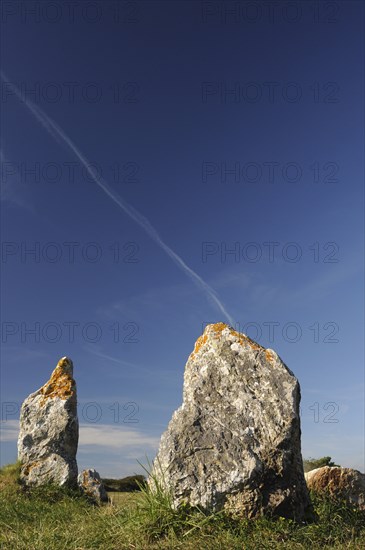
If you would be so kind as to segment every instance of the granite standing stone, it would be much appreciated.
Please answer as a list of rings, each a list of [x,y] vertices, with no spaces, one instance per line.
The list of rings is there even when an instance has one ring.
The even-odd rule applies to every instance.
[[[20,431],[18,441],[18,459],[22,462],[21,473],[21,481],[27,485],[42,485],[50,483],[61,485],[77,486],[77,471],[76,456],[79,431],[77,413],[76,382],[73,378],[73,363],[69,358],[65,357],[59,361],[48,382],[25,400],[22,406],[20,416]]]
[[[301,451],[299,406],[300,400],[299,382],[274,351],[264,348],[243,334],[222,323],[207,326],[202,336],[198,339],[185,367],[182,405],[173,415],[166,432],[162,436],[158,454],[153,465],[153,473],[164,487],[171,492],[175,508],[184,503],[210,511],[225,510],[237,517],[282,516],[300,521],[312,518],[312,508],[304,477]],[[153,489],[154,483],[151,475],[149,482]]]

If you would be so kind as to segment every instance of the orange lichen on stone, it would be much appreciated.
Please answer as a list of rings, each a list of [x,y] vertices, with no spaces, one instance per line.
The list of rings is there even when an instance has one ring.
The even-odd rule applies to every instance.
[[[215,333],[217,338],[221,332],[226,328],[228,327],[228,325],[224,323],[220,322],[212,325],[212,327]]]
[[[87,482],[88,478],[88,474],[87,470],[84,470],[82,474],[82,483],[83,487],[87,487],[88,483]]]
[[[207,335],[203,335],[199,337],[195,344],[194,351],[193,353],[195,354],[199,352],[200,348],[206,343],[208,339]]]
[[[207,341],[208,340],[208,336],[204,334],[197,339],[197,340],[195,344],[193,352],[191,353],[191,357],[194,358],[201,348]]]
[[[257,351],[261,351],[265,349],[263,347],[252,340],[247,336],[231,328],[230,333],[233,335],[237,338],[238,342],[242,345],[246,342],[253,350]]]
[[[26,465],[23,469],[22,472],[23,475],[28,476],[31,470],[35,467],[41,464],[41,461],[35,461],[31,463]]]
[[[272,354],[269,350],[266,350],[265,353],[266,359],[268,362],[272,362],[274,358]]]
[[[69,371],[69,364],[66,358],[62,358],[59,362],[52,374],[50,380],[39,390],[43,397],[41,404],[43,405],[47,400],[47,399],[59,397],[60,399],[65,400],[74,394],[75,388],[75,381]]]
[[[254,351],[265,351],[267,360],[271,361],[272,355],[265,348],[255,342],[247,336],[235,330],[225,323],[221,322],[210,325],[214,333],[214,337],[218,339],[224,329],[228,328],[231,335],[235,336],[239,344],[244,345],[245,343],[249,345]],[[190,355],[191,358],[194,359],[196,355],[204,344],[207,342],[208,338],[207,334],[202,334],[197,340],[193,351]]]
[[[260,351],[264,350],[264,348],[252,340],[247,336],[235,330],[228,325],[224,323],[217,323],[212,326],[217,338],[218,338],[220,334],[225,328],[229,328],[231,334],[237,338],[238,342],[242,345],[246,342],[253,350]]]

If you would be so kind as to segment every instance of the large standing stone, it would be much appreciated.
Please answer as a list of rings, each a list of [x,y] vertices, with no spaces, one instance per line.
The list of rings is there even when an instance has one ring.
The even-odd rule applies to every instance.
[[[84,493],[90,498],[97,503],[109,501],[108,500],[107,492],[98,472],[94,469],[86,469],[81,472],[78,477],[78,482],[79,486]]]
[[[185,503],[208,510],[219,510],[223,508],[234,515],[252,517],[263,515],[274,515],[301,520],[312,517],[312,509],[304,477],[301,452],[299,407],[300,389],[298,381],[274,351],[262,347],[243,334],[237,332],[227,325],[220,323],[207,326],[202,336],[198,339],[185,367],[183,398],[183,404],[173,415],[166,432],[162,436],[159,451],[153,466],[153,473],[163,486],[171,492],[175,506]],[[151,476],[150,483],[153,489],[154,483]]]
[[[326,494],[337,500],[344,500],[350,506],[356,507],[361,510],[365,511],[365,475],[359,471],[351,468],[334,467],[324,466],[310,471],[304,475],[309,489],[318,494],[322,495]]]
[[[73,363],[69,358],[65,357],[59,361],[48,382],[25,400],[21,408],[20,421],[20,431],[18,441],[18,459],[22,462],[21,475],[22,482],[28,485],[41,485],[51,483],[59,485],[77,485],[77,469],[76,456],[78,441],[78,427],[76,389],[76,384],[73,378]]]

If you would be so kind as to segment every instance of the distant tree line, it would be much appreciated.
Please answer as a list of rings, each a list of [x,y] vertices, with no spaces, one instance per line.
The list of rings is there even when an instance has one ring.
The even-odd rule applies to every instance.
[[[136,475],[118,479],[106,478],[102,478],[106,491],[111,492],[127,492],[140,491],[142,486],[144,487],[146,484],[146,478],[142,475]]]
[[[316,459],[312,458],[305,459],[303,460],[304,472],[306,473],[314,469],[319,468],[325,466],[329,466],[331,467],[336,466],[340,466],[339,464],[335,464],[331,459],[331,457],[327,456],[324,457]]]

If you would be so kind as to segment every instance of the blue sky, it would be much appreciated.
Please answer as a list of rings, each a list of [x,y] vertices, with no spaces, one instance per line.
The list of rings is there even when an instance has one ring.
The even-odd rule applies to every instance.
[[[1,106],[2,200],[2,352],[1,371],[2,429],[1,464],[15,460],[19,404],[46,381],[61,356],[73,358],[78,389],[80,429],[79,467],[94,467],[104,476],[123,476],[140,470],[137,461],[153,456],[173,411],[181,404],[184,364],[206,322],[227,321],[223,307],[236,326],[265,346],[273,347],[300,380],[302,395],[302,448],[304,457],[330,455],[338,463],[364,470],[363,209],[364,154],[363,7],[362,2],[334,2],[331,11],[326,3],[293,2],[290,12],[281,1],[272,12],[264,3],[224,2],[99,2],[75,4],[71,15],[62,2],[7,2],[3,7]],[[189,274],[171,255],[176,254],[196,275]],[[133,208],[150,223],[135,223]]]

